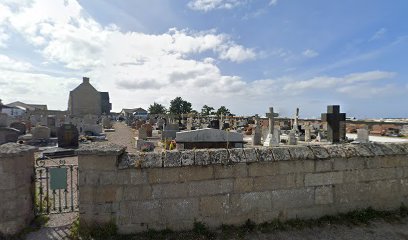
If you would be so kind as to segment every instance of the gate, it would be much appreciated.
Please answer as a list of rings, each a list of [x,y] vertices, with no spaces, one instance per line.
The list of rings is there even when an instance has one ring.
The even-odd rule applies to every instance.
[[[52,159],[46,158],[36,160],[35,169],[35,214],[38,215],[72,212],[78,211],[78,166],[76,162],[71,161],[67,163],[67,160],[63,159]]]

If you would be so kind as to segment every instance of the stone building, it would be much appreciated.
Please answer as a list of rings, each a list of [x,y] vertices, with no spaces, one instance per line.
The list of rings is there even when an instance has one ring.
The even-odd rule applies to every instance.
[[[100,92],[95,89],[90,83],[88,77],[83,77],[83,81],[80,85],[70,92],[68,106],[68,111],[70,115],[77,116],[82,116],[88,114],[94,115],[109,114],[112,106],[109,100],[109,92]]]

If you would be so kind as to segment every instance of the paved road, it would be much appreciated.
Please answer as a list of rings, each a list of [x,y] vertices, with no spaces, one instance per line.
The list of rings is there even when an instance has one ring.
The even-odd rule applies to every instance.
[[[107,132],[106,134],[108,141],[109,141],[116,144],[126,146],[128,152],[134,153],[136,152],[134,136],[135,138],[137,135],[137,131],[129,127],[123,122],[114,122],[113,127],[115,130],[115,132]]]
[[[62,240],[69,239],[71,225],[78,215],[78,212],[73,213],[57,214],[51,214],[50,219],[47,224],[47,225],[42,228],[38,231],[29,233],[26,237],[26,240]]]

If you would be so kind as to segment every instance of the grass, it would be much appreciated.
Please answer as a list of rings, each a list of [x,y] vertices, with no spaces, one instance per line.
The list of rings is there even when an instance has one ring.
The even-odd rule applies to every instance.
[[[282,221],[278,219],[258,224],[248,219],[242,226],[226,225],[222,225],[217,229],[211,230],[203,223],[195,221],[192,231],[184,231],[174,232],[168,229],[159,231],[152,229],[142,233],[127,235],[118,235],[116,226],[112,223],[104,225],[96,225],[89,227],[80,225],[78,220],[75,221],[71,229],[72,234],[71,239],[78,239],[79,234],[82,239],[101,239],[124,240],[130,240],[134,239],[143,240],[171,240],[175,239],[192,240],[232,239],[243,239],[249,234],[253,232],[270,233],[280,231],[299,230],[307,228],[320,227],[335,225],[357,226],[368,225],[375,220],[383,220],[387,222],[399,222],[408,217],[408,208],[402,204],[400,208],[392,211],[381,211],[370,208],[343,213],[336,215],[324,216],[317,219],[310,219],[306,220],[300,219],[293,219],[286,221]]]
[[[70,239],[75,240],[79,240],[79,239],[83,240],[100,239],[102,240],[107,239],[117,239],[117,237],[121,237],[117,232],[117,226],[112,222],[105,224],[96,224],[92,225],[80,224],[80,223],[79,219],[76,219],[72,225],[70,229]]]

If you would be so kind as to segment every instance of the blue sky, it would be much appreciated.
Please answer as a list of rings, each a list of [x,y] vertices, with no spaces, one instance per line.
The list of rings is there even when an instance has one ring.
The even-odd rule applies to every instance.
[[[69,0],[3,0],[0,4],[0,98],[6,103],[14,101],[48,104],[50,109],[67,109],[68,92],[81,82],[82,76],[89,76],[93,85],[100,91],[109,91],[114,110],[118,111],[122,108],[147,107],[154,101],[168,106],[171,99],[180,96],[192,103],[194,108],[198,110],[205,104],[216,107],[224,105],[236,114],[264,114],[271,105],[283,116],[292,116],[298,106],[302,117],[314,117],[325,111],[328,104],[340,104],[343,112],[360,118],[377,117],[408,117],[407,99],[408,87],[406,63],[408,59],[408,2],[403,0],[385,1],[376,0],[340,1],[313,0],[307,1],[283,0],[152,0],[147,1]]]

